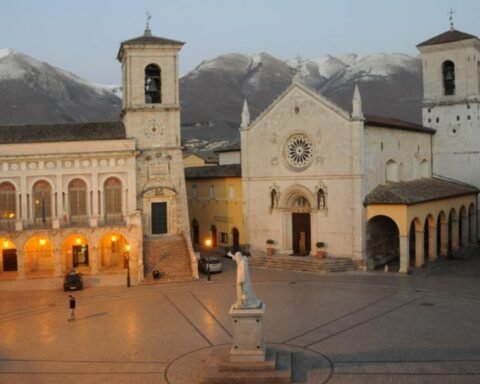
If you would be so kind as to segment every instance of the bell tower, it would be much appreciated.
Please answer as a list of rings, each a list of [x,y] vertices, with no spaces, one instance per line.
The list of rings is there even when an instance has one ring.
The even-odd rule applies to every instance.
[[[137,186],[137,208],[143,212],[143,228],[145,236],[158,239],[158,235],[176,235],[183,233],[189,238],[189,223],[180,133],[180,111],[178,69],[178,54],[184,43],[152,35],[147,20],[147,28],[142,36],[123,41],[120,46],[117,58],[121,62],[123,92],[122,117],[127,137],[135,139],[138,154],[136,162]]]
[[[436,130],[433,140],[432,150],[433,162],[433,175],[456,179],[480,187],[480,173],[477,168],[480,161],[480,40],[475,36],[456,30],[451,17],[450,30],[425,41],[417,45],[422,57],[423,71],[423,85],[424,93],[422,115],[423,125]]]

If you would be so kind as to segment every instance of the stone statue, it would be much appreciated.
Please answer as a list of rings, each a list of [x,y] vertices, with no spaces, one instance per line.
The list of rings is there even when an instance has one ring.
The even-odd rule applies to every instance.
[[[236,252],[233,257],[236,262],[237,266],[237,300],[233,306],[233,307],[237,309],[254,308],[260,308],[263,302],[257,298],[255,294],[251,285],[247,258],[240,252]],[[231,255],[230,251],[228,255]]]

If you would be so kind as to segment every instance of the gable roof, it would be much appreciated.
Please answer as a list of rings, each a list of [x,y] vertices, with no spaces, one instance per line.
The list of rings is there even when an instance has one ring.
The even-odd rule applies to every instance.
[[[432,45],[441,44],[475,38],[473,39],[478,39],[476,36],[469,34],[453,29],[452,29],[431,38],[417,45],[417,47]]]
[[[405,182],[390,182],[386,184],[379,185],[365,197],[364,205],[381,204],[393,204],[410,205],[430,201],[467,195],[476,194],[480,192],[476,187],[455,181],[448,181],[443,179],[433,178],[424,178]]]
[[[107,140],[111,140],[126,139],[126,132],[122,121],[116,121],[114,122],[73,123],[45,124],[23,125],[6,125],[0,126],[0,144],[33,143],[51,142],[72,141]]]
[[[294,89],[297,88],[301,90],[317,100],[318,101],[331,109],[346,120],[350,120],[350,114],[346,111],[322,95],[309,88],[302,84],[298,82],[292,82],[280,95],[248,126],[244,128],[240,128],[240,131],[248,131],[260,121],[283,99]]]

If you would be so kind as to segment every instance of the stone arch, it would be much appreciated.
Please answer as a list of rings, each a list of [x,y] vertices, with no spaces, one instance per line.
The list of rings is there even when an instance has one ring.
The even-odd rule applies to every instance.
[[[125,266],[125,260],[128,251],[129,243],[125,235],[119,231],[109,231],[103,235],[99,241],[97,249],[99,261],[98,262],[100,271],[117,271],[122,270]]]
[[[149,192],[153,190],[161,189],[165,189],[170,191],[171,193],[172,191],[175,196],[177,193],[176,188],[172,182],[166,179],[162,179],[156,178],[158,179],[153,179],[148,181],[144,186],[142,189],[142,196],[146,195]]]
[[[455,208],[451,208],[448,218],[448,251],[447,256],[451,257],[455,251],[457,251],[459,247],[459,239],[458,235],[459,233],[458,216],[457,212]]]
[[[309,189],[301,185],[296,184],[291,186],[284,192],[282,194],[279,200],[279,208],[290,209],[294,208],[295,202],[301,197],[305,198],[309,205],[310,209],[316,206],[316,198]]]
[[[14,222],[18,215],[17,210],[17,189],[15,184],[9,181],[4,181],[0,183],[0,229],[14,230]]]
[[[37,179],[32,185],[32,193],[31,210],[32,214],[35,224],[40,225],[42,224],[45,225],[51,221],[53,216],[55,206],[54,201],[54,188],[50,180],[46,179]]]
[[[447,60],[442,63],[442,80],[444,95],[454,95],[455,93],[455,65],[451,60]]]
[[[54,246],[51,240],[47,237],[36,235],[26,241],[23,252],[23,269],[26,275],[39,276],[53,276],[55,271],[55,255]]]
[[[65,272],[71,269],[77,269],[83,272],[91,272],[92,268],[92,261],[91,257],[92,245],[87,234],[80,232],[73,233],[63,239],[60,251],[60,262],[62,271]]]
[[[398,264],[400,256],[399,233],[399,229],[397,224],[394,220],[387,216],[381,215],[372,217],[368,222],[366,229],[366,243],[367,265],[368,269],[374,269],[382,266],[386,264],[390,264],[394,263]]]
[[[162,102],[162,92],[161,71],[160,67],[156,64],[152,63],[146,66],[144,71],[145,75],[144,78],[145,100],[145,104],[153,104]]]

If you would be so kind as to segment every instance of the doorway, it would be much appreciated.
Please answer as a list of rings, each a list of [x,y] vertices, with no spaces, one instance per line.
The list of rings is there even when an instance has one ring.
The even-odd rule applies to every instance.
[[[303,255],[301,256],[309,255],[311,248],[311,234],[310,213],[292,213],[292,246],[294,255]]]
[[[88,266],[89,261],[88,250],[88,245],[75,245],[72,247],[73,263],[73,267],[75,268],[79,266]]]
[[[164,234],[168,233],[167,220],[167,202],[161,202],[159,203],[152,203],[151,208],[151,222],[152,234]]]
[[[3,270],[4,272],[9,271],[16,271],[18,270],[17,261],[17,256],[16,249],[3,249]]]

